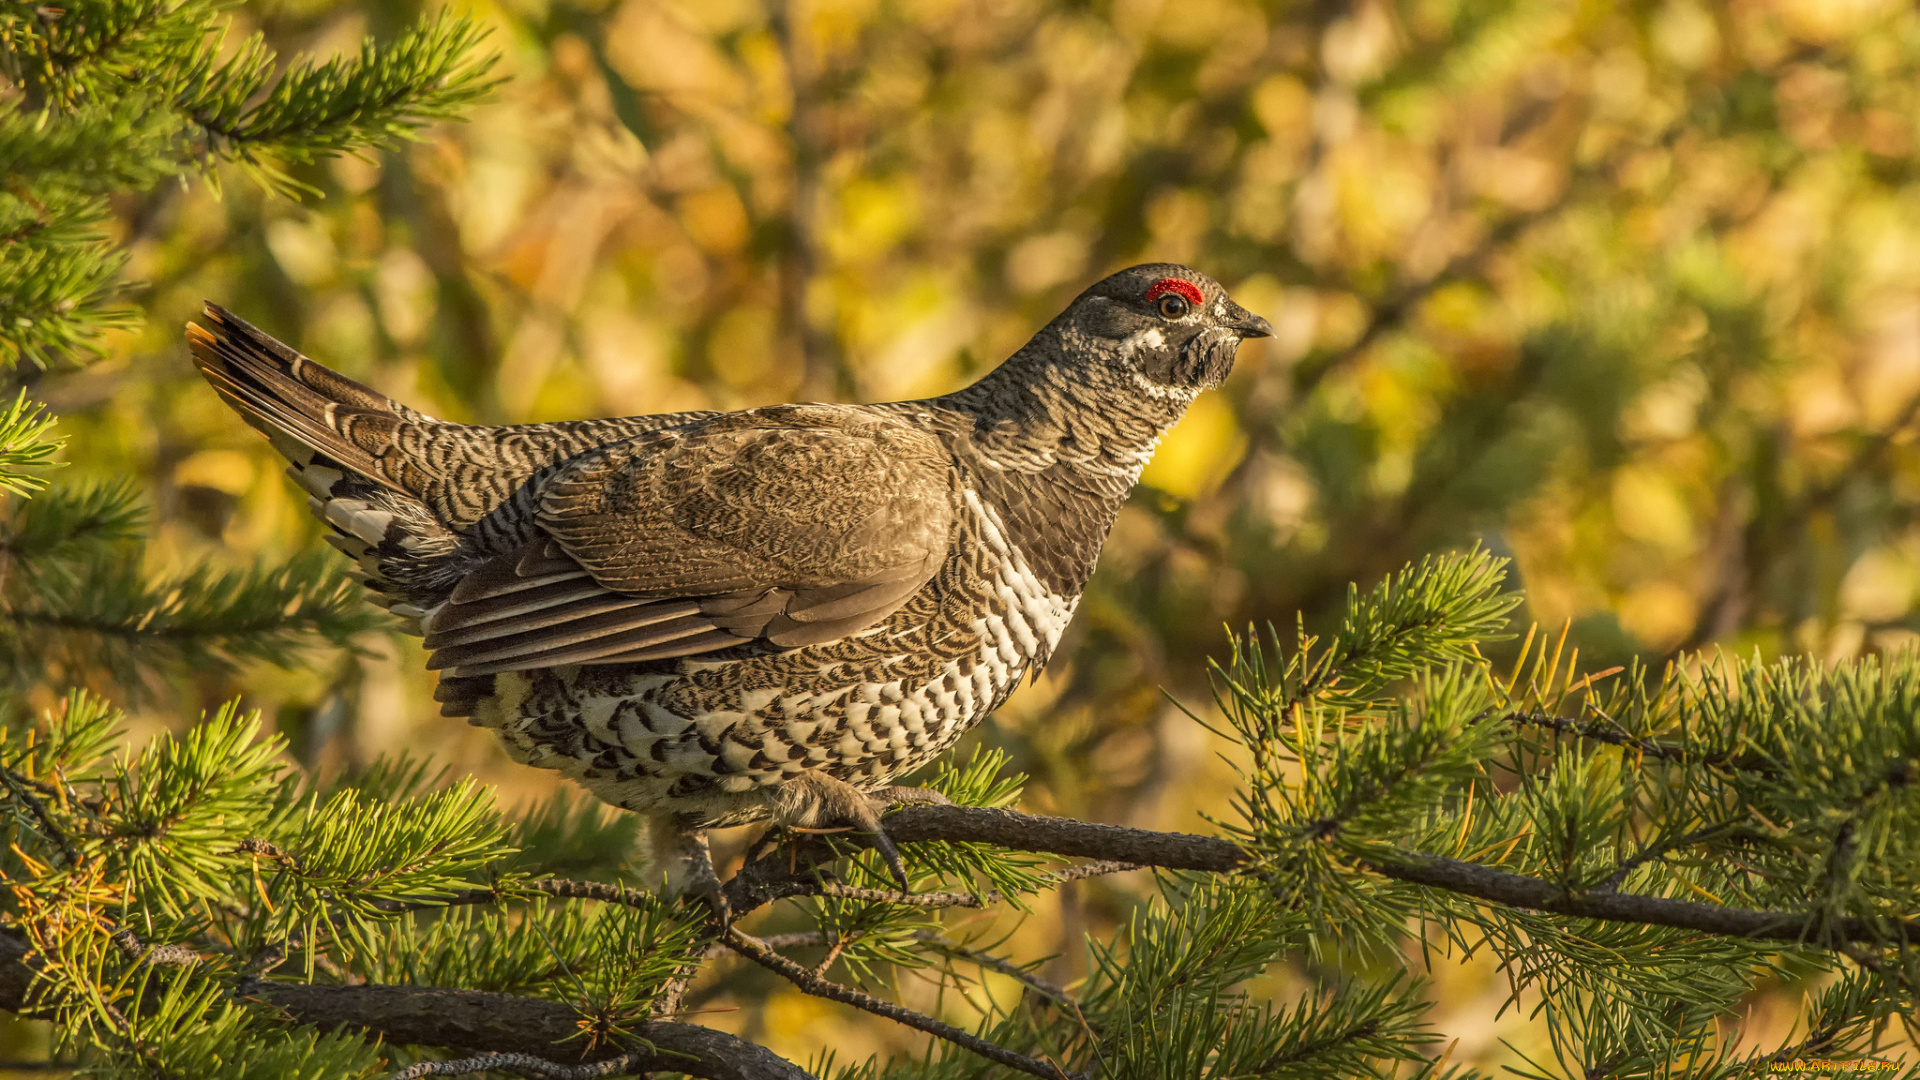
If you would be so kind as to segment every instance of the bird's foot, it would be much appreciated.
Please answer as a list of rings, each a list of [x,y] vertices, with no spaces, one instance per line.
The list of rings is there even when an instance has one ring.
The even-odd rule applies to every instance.
[[[900,853],[883,826],[880,812],[892,806],[906,804],[949,804],[948,798],[930,789],[909,787],[885,787],[867,793],[841,780],[818,772],[807,772],[784,784],[779,792],[775,818],[783,825],[797,831],[833,831],[847,827],[873,835],[875,844],[904,895],[912,890]]]

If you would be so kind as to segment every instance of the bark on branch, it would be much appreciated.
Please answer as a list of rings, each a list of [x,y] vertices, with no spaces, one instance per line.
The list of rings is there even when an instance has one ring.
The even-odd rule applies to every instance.
[[[251,980],[240,986],[240,997],[276,1007],[291,1021],[330,1030],[342,1027],[382,1036],[387,1042],[468,1051],[523,1053],[571,1065],[616,1058],[636,1048],[605,1043],[583,1053],[577,1012],[563,1003],[485,992],[424,987],[377,985],[312,985]],[[716,1030],[684,1023],[646,1022],[629,1025],[627,1030],[655,1047],[633,1066],[635,1071],[658,1070],[686,1074],[706,1080],[815,1080],[810,1074],[761,1046]],[[16,1013],[28,1008],[32,974],[26,941],[0,931],[0,1009]]]
[[[605,1043],[582,1054],[578,1013],[565,1004],[503,994],[421,987],[376,985],[334,986],[257,982],[242,988],[244,996],[281,1008],[295,1021],[328,1029],[343,1026],[382,1035],[388,1042],[468,1050],[527,1053],[563,1063],[586,1063],[619,1057],[633,1048]],[[685,1073],[710,1080],[812,1080],[809,1074],[767,1049],[729,1034],[691,1024],[645,1021],[628,1026],[632,1034],[654,1045],[656,1051],[631,1065],[634,1072],[653,1070]]]
[[[1382,877],[1507,905],[1580,918],[1672,927],[1700,933],[1828,947],[1851,942],[1881,944],[1920,942],[1920,919],[1831,917],[1819,913],[1759,911],[1615,891],[1570,891],[1555,882],[1425,853],[1400,852],[1353,862]],[[886,816],[888,834],[897,844],[922,841],[979,842],[1020,850],[1115,861],[1171,869],[1229,872],[1247,867],[1252,859],[1243,847],[1222,838],[1109,826],[1005,810],[954,806],[914,806]],[[797,873],[788,873],[788,856],[778,853],[747,865],[727,886],[736,911],[750,910],[764,893],[777,895],[798,877],[805,877],[824,855],[825,844],[812,843],[796,862]]]

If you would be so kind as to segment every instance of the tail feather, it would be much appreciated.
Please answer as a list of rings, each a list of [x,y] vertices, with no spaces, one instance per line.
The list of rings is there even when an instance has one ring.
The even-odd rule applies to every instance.
[[[404,426],[434,421],[309,359],[216,305],[206,304],[207,325],[189,324],[186,334],[197,368],[223,399],[251,425],[264,433],[289,464],[288,475],[309,494],[312,513],[333,530],[326,540],[357,562],[355,575],[370,591],[370,599],[411,620],[416,633],[420,608],[406,601],[419,583],[433,576],[434,564],[459,545],[456,537],[437,520],[408,481],[418,479],[419,463],[394,450],[396,437]]]
[[[376,453],[390,444],[396,428],[418,415],[369,388],[312,361],[224,309],[209,303],[205,308],[208,327],[189,323],[186,334],[197,368],[220,395],[253,426],[267,434],[295,465],[305,464],[287,443],[291,442],[349,468],[367,480],[397,492],[413,494],[396,474],[405,470],[405,461],[383,461]]]

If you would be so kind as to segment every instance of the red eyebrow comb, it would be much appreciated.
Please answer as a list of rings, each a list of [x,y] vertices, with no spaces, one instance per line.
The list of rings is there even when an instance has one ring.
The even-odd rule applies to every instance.
[[[1196,307],[1204,305],[1204,298],[1197,286],[1187,280],[1176,278],[1164,278],[1152,283],[1144,298],[1148,304],[1169,293],[1178,293]]]

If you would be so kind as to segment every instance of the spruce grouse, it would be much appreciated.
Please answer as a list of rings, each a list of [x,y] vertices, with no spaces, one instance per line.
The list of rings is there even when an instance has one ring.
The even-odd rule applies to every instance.
[[[865,405],[807,404],[498,427],[467,426],[432,419],[317,364],[213,304],[187,334],[198,368],[224,399],[276,446],[373,598],[424,635],[443,713],[494,730],[516,760],[561,772],[607,802],[649,817],[683,848],[709,897],[716,888],[701,829],[770,817],[791,825],[851,824],[873,832],[899,877],[899,861],[879,826],[877,807],[915,795],[887,785],[940,755],[1046,661],[1072,615],[1112,523],[1156,445],[1200,392],[1226,377],[1240,341],[1272,332],[1206,276],[1182,266],[1155,263],[1126,269],[1095,284],[1002,365],[965,389],[925,400]]]

